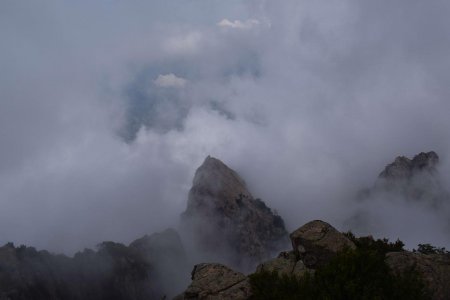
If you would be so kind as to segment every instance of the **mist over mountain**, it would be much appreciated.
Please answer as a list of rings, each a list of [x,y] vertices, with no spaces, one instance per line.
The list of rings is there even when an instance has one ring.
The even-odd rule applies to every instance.
[[[362,189],[357,195],[353,205],[356,210],[353,215],[347,219],[345,226],[359,233],[366,234],[370,232],[395,238],[390,233],[395,232],[405,240],[408,246],[412,248],[420,242],[417,237],[422,234],[422,239],[447,246],[449,242],[448,234],[450,227],[450,195],[444,184],[444,180],[439,171],[440,167],[440,161],[437,152],[421,152],[410,159],[404,156],[398,156],[392,163],[388,164],[380,174],[371,188]]]
[[[196,172],[190,192],[186,210],[181,216],[180,236],[174,229],[168,229],[162,232],[144,236],[126,245],[111,241],[102,242],[97,247],[97,251],[89,249],[75,253],[74,257],[52,254],[45,250],[39,251],[32,247],[21,246],[17,247],[9,243],[0,248],[0,299],[24,300],[29,299],[160,299],[177,295],[188,285],[190,272],[194,264],[204,261],[212,261],[227,264],[246,272],[253,270],[257,265],[273,256],[287,245],[287,232],[282,218],[274,213],[262,200],[253,198],[240,176],[218,159],[208,156]]]
[[[450,249],[450,211],[447,194],[450,189],[450,86],[447,79],[450,66],[450,3],[439,0],[360,1],[354,0],[332,1],[326,4],[301,0],[272,1],[260,0],[208,0],[103,1],[58,1],[44,0],[39,2],[1,1],[0,9],[0,244],[26,245],[70,257],[85,248],[95,249],[100,241],[113,241],[127,247],[138,238],[174,227],[188,252],[192,251],[196,237],[185,237],[179,227],[181,213],[217,227],[241,220],[253,230],[270,228],[267,233],[251,236],[233,225],[230,232],[205,236],[220,248],[221,242],[243,239],[257,246],[234,245],[232,250],[263,258],[274,248],[261,239],[276,239],[312,220],[326,220],[338,230],[393,240],[401,238],[409,250],[424,242]],[[191,209],[206,198],[191,180],[208,155],[218,158],[245,181],[245,188],[236,181],[243,198],[225,195],[232,205],[224,207],[219,200],[213,210],[222,209],[228,216],[221,218],[209,217],[207,208],[198,213]],[[240,214],[238,198],[248,208],[249,214]],[[278,215],[285,225],[268,227],[272,221],[280,225]],[[232,266],[232,259],[217,255]],[[252,226],[262,220],[262,228]]]
[[[0,298],[16,300],[39,299],[160,299],[176,296],[181,299],[207,299],[210,295],[222,299],[247,299],[257,291],[244,274],[271,271],[301,279],[306,274],[325,267],[339,252],[357,249],[358,239],[351,233],[344,236],[328,223],[316,220],[308,223],[290,234],[293,251],[279,252],[288,247],[286,230],[283,218],[261,200],[253,197],[241,176],[218,159],[208,156],[196,171],[189,194],[186,211],[181,214],[179,233],[173,229],[144,236],[126,245],[111,241],[102,242],[97,247],[97,251],[86,249],[71,257],[25,246],[16,247],[11,242],[0,248]],[[400,156],[381,173],[373,189],[364,191],[358,201],[380,201],[381,197],[371,197],[381,192],[384,197],[392,196],[393,201],[414,201],[436,209],[436,202],[434,185],[427,185],[427,180],[417,180],[416,176],[433,178],[438,182],[435,166],[438,162],[437,153],[419,153],[411,160]],[[381,258],[385,257],[394,270],[402,270],[417,262],[422,266],[417,270],[425,275],[424,279],[438,290],[436,299],[441,299],[447,291],[444,285],[435,282],[448,277],[448,252],[427,244],[419,251],[443,254],[442,258],[422,257],[404,251],[402,241],[390,244],[383,240],[384,247],[397,251],[391,255],[383,252]],[[352,228],[357,230],[368,225],[361,221],[363,212],[359,211],[350,219]],[[360,241],[369,245],[381,243],[370,236]],[[444,271],[437,272],[426,271],[430,268]],[[192,283],[188,286],[191,267]],[[229,267],[244,273],[238,273]]]

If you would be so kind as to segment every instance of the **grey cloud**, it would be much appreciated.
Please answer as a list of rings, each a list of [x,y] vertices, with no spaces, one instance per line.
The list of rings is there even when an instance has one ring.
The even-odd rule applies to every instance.
[[[380,170],[397,155],[412,155],[421,151],[435,150],[442,158],[441,172],[445,186],[449,187],[449,90],[447,82],[450,47],[449,5],[443,1],[420,2],[416,1],[335,1],[327,4],[304,1],[175,1],[76,3],[43,2],[38,5],[8,2],[1,3],[0,90],[0,136],[2,140],[0,151],[0,242],[13,241],[70,252],[106,239],[124,241],[174,225],[183,209],[195,169],[207,154],[219,157],[246,178],[253,194],[279,211],[292,229],[311,219],[323,218],[339,227],[349,215],[348,201],[360,188],[372,185]],[[389,213],[374,204],[366,209],[376,210],[387,226],[372,234],[395,235],[395,227],[415,220],[425,213],[418,208],[394,207]],[[447,247],[450,243],[434,223],[423,223],[416,235],[402,231],[412,243],[426,235]],[[162,89],[151,85],[158,75],[172,73],[189,81],[183,90]],[[216,24],[224,19],[245,21],[252,19],[271,26],[255,26],[246,30],[224,30]],[[391,216],[404,211],[397,221]],[[169,51],[174,44],[178,51]]]

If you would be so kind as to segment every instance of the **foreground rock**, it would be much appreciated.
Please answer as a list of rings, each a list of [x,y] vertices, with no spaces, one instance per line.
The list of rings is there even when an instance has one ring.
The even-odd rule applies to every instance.
[[[257,267],[257,272],[261,272],[265,271],[272,272],[276,272],[280,275],[293,275],[300,278],[307,272],[312,273],[316,269],[326,264],[339,252],[347,248],[351,249],[355,249],[355,244],[329,224],[320,220],[314,220],[302,226],[290,234],[291,243],[294,251],[285,252],[281,252],[278,257],[264,262]]]
[[[276,214],[260,200],[254,198],[248,190],[245,183],[236,172],[229,168],[219,160],[208,156],[202,165],[197,169],[189,195],[187,208],[182,217],[183,227],[191,234],[193,243],[197,246],[197,251],[209,260],[223,262],[239,269],[246,269],[246,267],[253,267],[258,263],[271,257],[273,253],[279,252],[287,241],[287,235],[282,218]]]
[[[281,252],[278,257],[267,261],[263,263],[258,266],[256,272],[276,272],[281,276],[285,275],[290,276],[295,276],[300,279],[306,272],[313,272],[313,270],[307,268],[295,251],[291,251],[289,252]]]
[[[315,220],[304,225],[290,234],[293,250],[280,253],[277,258],[270,259],[262,263],[257,267],[256,272],[275,272],[281,276],[285,275],[294,276],[300,279],[307,273],[313,274],[326,264],[341,251],[348,249],[358,250],[353,242],[325,221]],[[176,300],[191,299],[249,299],[253,292],[248,277],[220,264],[201,264],[194,267],[192,274],[192,283],[182,295],[178,296]],[[450,254],[429,254],[415,253],[403,250],[401,244],[397,252],[376,252],[382,254],[381,261],[385,257],[386,264],[394,273],[401,274],[405,272],[416,271],[432,294],[432,299],[441,300],[450,299]],[[354,241],[362,248],[369,246],[371,240],[374,247],[371,251],[381,251],[380,244],[381,240],[376,241],[369,237],[364,237]],[[382,266],[378,271],[387,272]],[[387,241],[383,241],[384,247],[388,247]],[[394,244],[389,244],[392,250]],[[370,279],[371,274],[366,274]]]
[[[417,271],[422,277],[429,290],[431,291],[433,299],[440,300],[450,299],[450,254],[429,254],[427,255],[419,253],[414,253],[405,251],[403,252],[394,252],[386,254],[386,261],[390,268],[396,272],[408,271],[413,270]]]
[[[192,283],[183,294],[174,299],[180,300],[184,299],[188,300],[200,300],[204,299],[213,300],[221,300],[232,299],[241,300],[248,299],[251,294],[251,289],[248,278],[244,275],[220,264],[200,264],[195,266],[192,272]]]
[[[355,249],[355,244],[329,224],[320,220],[316,220],[308,223],[299,228],[290,234],[293,250],[297,251],[306,266],[310,268],[316,268],[322,266],[327,263],[330,259],[334,257],[336,253],[346,248]]]

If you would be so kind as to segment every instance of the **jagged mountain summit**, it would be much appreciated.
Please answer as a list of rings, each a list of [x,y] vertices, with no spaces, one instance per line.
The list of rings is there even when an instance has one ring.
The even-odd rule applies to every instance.
[[[385,166],[376,179],[373,186],[359,191],[353,201],[353,211],[344,223],[347,228],[363,233],[386,231],[388,225],[379,222],[380,219],[387,220],[391,227],[401,223],[410,223],[414,222],[414,226],[421,226],[417,224],[426,224],[427,220],[439,223],[443,231],[449,222],[449,214],[450,196],[443,183],[439,170],[439,156],[435,151],[422,152],[410,158],[403,156],[396,157],[394,161]],[[408,231],[403,234],[408,237]],[[395,216],[393,212],[398,212]]]
[[[410,159],[404,156],[398,156],[394,161],[394,162],[386,166],[384,170],[380,173],[379,178],[383,178],[389,180],[394,180],[407,179],[412,177],[416,174],[422,172],[427,172],[431,174],[435,174],[437,172],[436,167],[439,162],[439,157],[434,151],[426,152],[422,152],[413,157],[413,159]]]
[[[283,219],[266,206],[264,202],[259,199],[254,198],[248,190],[244,180],[235,172],[218,159],[208,156],[200,167],[196,171],[192,187],[189,193],[187,208],[181,217],[183,226],[192,237],[194,243],[202,254],[212,260],[229,264],[238,268],[251,267],[269,257],[287,242],[287,232],[285,228]]]
[[[428,152],[422,152],[416,155],[411,159],[404,156],[399,156],[391,163],[387,165],[379,175],[374,185],[371,189],[367,189],[360,194],[360,200],[375,198],[386,198],[396,201],[400,199],[410,202],[416,202],[432,208],[439,208],[442,204],[450,199],[449,194],[444,188],[441,182],[440,176],[437,168],[439,164],[439,156],[433,151]]]

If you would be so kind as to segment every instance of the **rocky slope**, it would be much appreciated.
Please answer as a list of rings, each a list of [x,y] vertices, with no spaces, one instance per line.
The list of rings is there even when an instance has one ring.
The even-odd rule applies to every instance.
[[[357,245],[345,235],[341,233],[329,224],[319,220],[307,223],[290,234],[293,250],[280,253],[278,257],[264,262],[257,267],[256,273],[265,272],[275,272],[281,276],[286,275],[300,279],[307,273],[312,274],[329,263],[342,251],[354,250],[358,247],[366,247],[371,244],[375,250],[378,244],[385,245],[385,241],[375,241],[370,237],[361,238],[365,246]],[[217,300],[234,299],[254,299],[252,287],[247,277],[223,265],[217,264],[201,264],[195,266],[192,275],[192,283],[183,294],[177,296],[175,300],[194,300],[213,299]],[[450,254],[425,254],[398,249],[394,252],[387,252],[384,256],[385,261],[393,273],[408,272],[416,272],[423,280],[427,289],[431,294],[431,299],[441,300],[450,299]],[[292,293],[289,299],[297,299]]]
[[[177,300],[190,299],[194,300],[197,299],[233,299],[240,300],[247,299],[251,294],[251,289],[248,278],[244,275],[229,268],[221,264],[213,263],[205,264],[207,263],[194,266],[192,273],[192,282],[183,294],[176,297]]]
[[[432,254],[414,253],[406,251],[401,252],[391,252],[386,255],[386,262],[395,272],[404,271],[409,271],[411,268],[419,272],[423,277],[426,284],[432,292],[433,299],[450,299],[450,254]]]
[[[218,159],[208,156],[196,172],[190,192],[186,211],[182,215],[182,226],[191,236],[197,251],[204,257],[212,261],[222,262],[244,270],[249,266],[252,267],[263,260],[268,258],[275,252],[287,241],[287,235],[282,218],[276,214],[259,199],[255,199],[247,188],[243,179],[235,172]]]

